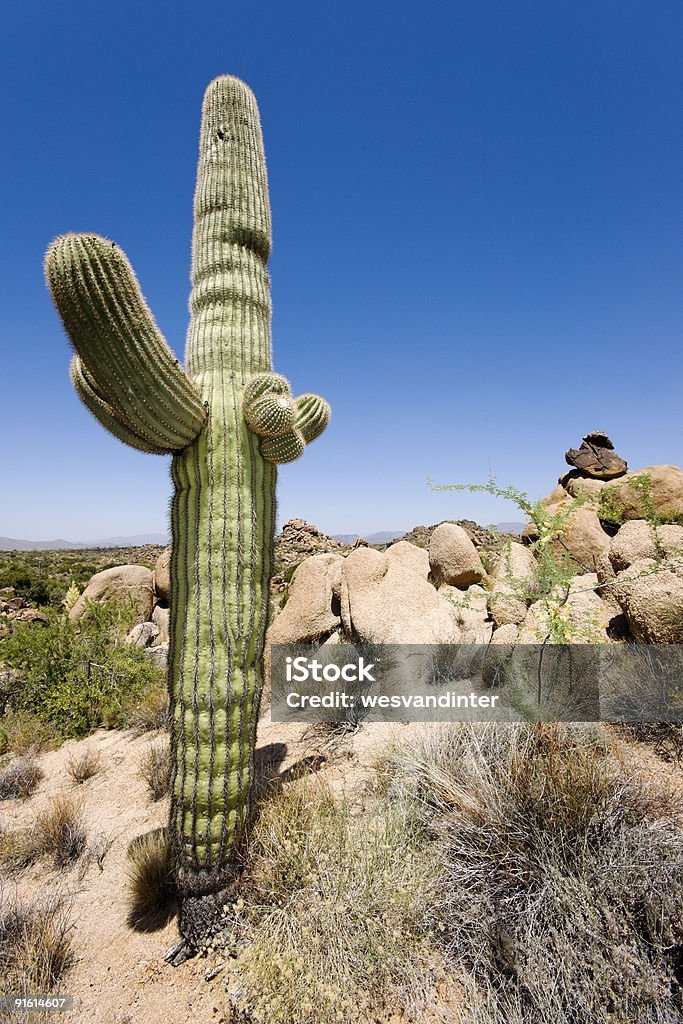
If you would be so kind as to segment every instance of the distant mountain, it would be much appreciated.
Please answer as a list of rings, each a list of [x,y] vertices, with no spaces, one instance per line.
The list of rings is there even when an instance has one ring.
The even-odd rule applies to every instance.
[[[150,545],[159,545],[166,546],[171,542],[167,534],[151,533],[139,535],[111,537],[87,542],[73,542],[62,539],[58,539],[46,541],[34,541],[10,538],[0,537],[0,550],[6,551],[59,550],[72,550],[98,548],[123,547],[130,547]]]
[[[334,539],[348,545],[353,545],[360,535],[370,544],[387,544],[406,535],[407,531],[399,532],[381,531],[369,535],[349,534],[332,535]],[[521,534],[524,528],[525,524],[520,522],[503,522],[491,527],[503,533],[517,534]]]
[[[526,524],[521,522],[505,522],[496,524],[495,527],[498,531],[513,534],[521,534]]]
[[[403,536],[405,532],[380,531],[372,534],[363,535],[363,539],[372,544],[385,544]],[[333,539],[345,544],[352,545],[362,535],[354,534],[333,535]]]

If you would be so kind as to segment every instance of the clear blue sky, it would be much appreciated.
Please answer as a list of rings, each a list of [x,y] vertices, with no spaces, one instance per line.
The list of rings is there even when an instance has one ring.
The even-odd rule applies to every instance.
[[[201,98],[205,85],[220,72],[240,75],[257,93],[264,128],[274,222],[273,284],[275,365],[299,391],[317,390],[331,401],[334,416],[327,433],[279,476],[280,520],[302,515],[328,532],[395,530],[464,515],[485,522],[519,518],[513,508],[483,496],[431,493],[425,481],[482,482],[490,472],[541,497],[563,469],[563,452],[591,428],[607,429],[633,469],[656,462],[682,464],[682,198],[683,9],[677,0],[505,0],[424,0],[420,5],[368,0],[239,3],[25,2],[3,8],[0,72],[3,102],[0,407],[3,431],[0,536],[82,539],[166,529],[169,494],[168,460],[134,452],[108,436],[80,405],[68,381],[69,350],[43,284],[42,255],[53,236],[68,230],[99,232],[115,239],[129,254],[160,327],[182,359],[186,327],[192,206]]]

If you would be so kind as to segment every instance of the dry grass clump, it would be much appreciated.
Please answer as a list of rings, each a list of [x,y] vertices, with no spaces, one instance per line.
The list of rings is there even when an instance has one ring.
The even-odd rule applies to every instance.
[[[83,822],[81,805],[70,796],[56,795],[37,817],[35,828],[40,840],[40,854],[52,856],[55,868],[65,868],[77,860],[85,850],[87,841],[87,832]]]
[[[71,936],[70,905],[63,896],[56,894],[43,898],[21,901],[16,898],[8,899],[0,891],[0,972],[4,992],[26,993],[47,992],[52,991],[73,960]]]
[[[136,737],[150,731],[168,730],[170,722],[169,715],[169,698],[167,686],[158,682],[151,686],[127,708],[126,715],[128,726]]]
[[[0,800],[16,798],[25,799],[29,798],[35,791],[44,774],[37,762],[31,755],[12,758],[0,771]]]
[[[166,828],[158,828],[135,839],[128,848],[129,864],[127,870],[129,909],[127,919],[129,926],[138,931],[153,931],[165,926],[177,911],[176,896],[172,879],[172,867],[168,834]]]
[[[152,800],[157,801],[161,799],[169,793],[172,769],[170,751],[168,742],[161,742],[150,745],[140,756],[138,760],[138,772],[147,785]]]
[[[239,1009],[254,1023],[285,1024],[300,1020],[312,1024],[341,1024],[386,1006],[415,1008],[430,985],[434,958],[419,923],[423,914],[422,899],[432,871],[414,817],[406,806],[380,804],[367,808],[361,818],[350,815],[348,806],[338,806],[326,790],[298,784],[286,788],[264,805],[248,840],[245,858],[248,873],[241,880],[238,901],[233,905],[237,983]]]
[[[603,733],[589,727],[519,726],[450,727],[427,734],[418,749],[399,751],[393,759],[394,787],[416,799],[439,850],[440,870],[430,895],[429,923],[454,963],[473,977],[470,1020],[479,1024],[646,1024],[681,1022],[683,966],[683,831],[680,826],[680,802],[632,782],[610,752]]]
[[[86,849],[87,833],[83,823],[80,803],[67,796],[54,796],[29,827],[0,831],[0,864],[8,871],[21,870],[42,856],[50,856],[56,869],[66,868],[78,859]]]
[[[42,845],[40,836],[34,826],[12,830],[3,828],[0,832],[0,864],[6,872],[20,871],[36,860],[42,854]]]
[[[0,722],[0,749],[10,751],[18,756],[35,755],[55,745],[54,731],[50,727],[35,716],[10,710],[2,718]]]
[[[90,746],[79,755],[71,757],[67,766],[67,772],[75,784],[79,785],[98,774],[102,769],[102,765],[100,752]]]

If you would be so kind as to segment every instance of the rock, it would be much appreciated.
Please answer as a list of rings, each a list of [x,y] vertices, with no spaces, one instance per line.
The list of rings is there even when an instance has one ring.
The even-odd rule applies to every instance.
[[[14,617],[16,622],[22,622],[31,625],[45,625],[49,624],[49,619],[45,614],[31,607],[19,610]]]
[[[285,566],[298,563],[310,555],[321,553],[331,553],[344,554],[349,550],[349,546],[321,533],[315,526],[302,519],[292,519],[285,524],[275,541],[275,563],[280,566]]]
[[[158,600],[170,601],[170,564],[172,551],[172,547],[167,547],[159,556],[155,564],[153,575],[153,583],[155,595]]]
[[[461,527],[465,532],[476,548],[493,546],[499,536],[511,536],[513,535],[502,534],[486,529],[472,520],[444,521]],[[410,543],[416,546],[428,549],[433,532],[444,522],[428,526],[417,526],[399,539]]]
[[[125,642],[142,649],[150,647],[159,636],[159,627],[153,622],[144,622],[136,625],[126,637]]]
[[[486,591],[478,585],[472,585],[464,592],[450,585],[444,585],[438,591],[439,595],[449,601],[455,610],[456,622],[460,632],[459,642],[463,644],[475,644],[488,643],[491,637],[493,629],[493,624],[489,619],[487,603],[488,596]]]
[[[608,556],[615,573],[619,573],[640,559],[649,559],[671,556],[677,554],[683,558],[683,527],[672,525],[663,525],[655,529],[646,520],[628,520],[619,530],[609,543]]]
[[[570,449],[565,454],[565,458],[568,464],[579,470],[587,476],[602,480],[611,480],[624,475],[627,470],[627,463],[614,452],[614,446],[608,436],[602,432],[594,431],[585,436],[578,450]]]
[[[511,585],[503,581],[496,581],[495,587],[489,595],[488,605],[491,617],[496,627],[500,628],[511,624],[516,626],[522,623],[526,617],[528,606],[528,601],[522,598],[518,590]]]
[[[152,612],[153,602],[153,575],[151,569],[138,565],[123,565],[104,570],[93,575],[86,588],[69,613],[69,617],[72,622],[78,621],[86,611],[89,602],[102,603],[112,600],[124,601],[131,600],[136,608],[137,622],[149,621]]]
[[[463,528],[455,524],[443,522],[431,534],[429,549],[429,561],[433,578],[437,585],[443,583],[464,589],[485,579],[486,573],[476,548]]]
[[[491,575],[497,579],[512,585],[525,586],[531,590],[537,585],[537,564],[533,554],[527,547],[517,542],[509,542],[501,550],[490,555],[492,567]]]
[[[667,465],[657,465],[647,467],[629,475],[627,479],[601,491],[601,515],[608,520],[615,512],[622,520],[647,519],[651,510],[662,519],[683,517],[683,471],[678,467]],[[648,503],[652,507],[648,511]]]
[[[507,623],[494,630],[491,640],[491,644],[513,644],[518,642],[520,630],[517,625],[511,623]]]
[[[619,573],[614,591],[616,597],[622,607],[634,638],[641,643],[658,644],[663,643],[678,644],[683,643],[683,569],[646,558],[633,562],[629,568]]]
[[[597,513],[592,508],[581,506],[569,515],[558,536],[551,542],[552,550],[559,556],[569,555],[572,561],[587,572],[594,571],[599,557],[609,545],[610,537],[601,526]]]
[[[606,548],[596,562],[596,573],[598,581],[597,593],[605,602],[616,610],[622,611],[614,595],[613,587],[617,577],[609,557],[609,548]]]
[[[561,477],[554,489],[546,497],[542,499],[542,504],[546,506],[552,506],[561,502],[567,498],[568,492],[562,484],[562,479]]]
[[[615,610],[598,596],[593,589],[598,583],[597,574],[589,573],[574,577],[571,581],[567,599],[559,590],[553,597],[552,604],[539,601],[532,604],[520,629],[519,643],[542,643],[549,632],[551,614],[555,615],[564,623],[563,632],[566,642],[583,644],[608,642],[615,618]]]
[[[152,620],[158,630],[158,636],[155,643],[164,643],[169,640],[170,636],[169,632],[170,628],[170,607],[164,603],[162,604],[157,604],[152,614]]]
[[[560,483],[562,487],[571,497],[588,496],[589,499],[596,500],[603,488],[609,484],[608,480],[598,479],[587,475],[578,470],[574,469],[560,477]]]
[[[333,553],[323,553],[306,558],[296,569],[291,580],[287,602],[270,627],[267,642],[283,644],[307,643],[325,636],[340,625],[339,598],[335,598],[334,590],[341,591],[341,555]]]
[[[428,552],[405,541],[399,541],[383,552],[370,548],[357,548],[345,558],[342,565],[341,616],[347,634],[369,643],[433,644],[458,642],[460,634],[455,610],[449,602],[439,594],[428,580],[430,566]]]
[[[163,669],[167,669],[169,650],[169,641],[146,648],[145,653],[154,666]]]

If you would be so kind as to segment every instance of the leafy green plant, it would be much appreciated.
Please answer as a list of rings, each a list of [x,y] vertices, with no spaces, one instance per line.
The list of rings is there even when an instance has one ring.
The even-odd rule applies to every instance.
[[[532,502],[527,493],[511,485],[500,487],[492,476],[486,484],[458,484],[436,485],[429,481],[431,488],[436,491],[464,491],[486,493],[513,503],[535,526],[536,537],[531,540],[529,546],[535,557],[536,565],[535,584],[530,588],[527,581],[519,581],[512,578],[507,580],[525,601],[540,602],[543,611],[539,618],[539,642],[559,644],[569,643],[576,635],[576,626],[567,615],[566,604],[570,591],[570,583],[577,570],[568,554],[559,554],[555,542],[560,540],[567,529],[573,514],[587,502],[588,496],[581,493],[553,511],[541,500]],[[498,551],[503,556],[510,543],[509,539],[499,538]]]
[[[21,624],[0,641],[0,661],[21,671],[23,682],[13,695],[12,710],[49,724],[62,737],[84,736],[99,726],[125,727],[131,699],[151,688],[160,674],[140,650],[122,641],[130,610],[119,602],[92,606],[86,621],[73,625],[65,615],[49,612],[49,623],[39,630]]]

